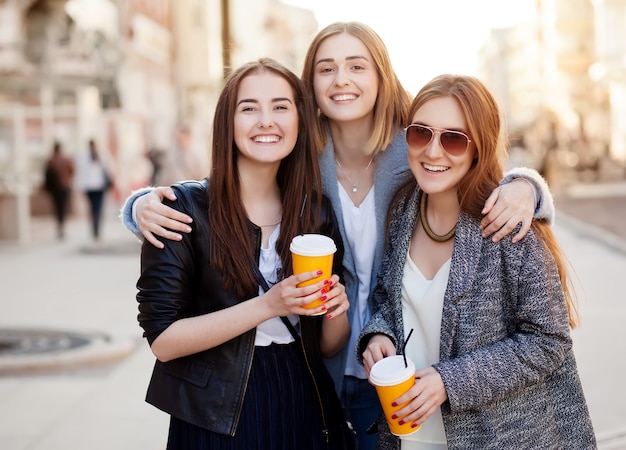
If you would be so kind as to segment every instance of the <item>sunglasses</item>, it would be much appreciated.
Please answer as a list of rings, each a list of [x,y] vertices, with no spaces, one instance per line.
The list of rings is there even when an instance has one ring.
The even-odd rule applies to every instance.
[[[406,135],[406,140],[409,147],[418,148],[424,148],[430,144],[436,134],[438,134],[440,143],[444,150],[451,155],[458,156],[464,153],[468,148],[471,141],[467,135],[462,132],[438,128],[430,127],[424,125],[412,124],[405,129]]]

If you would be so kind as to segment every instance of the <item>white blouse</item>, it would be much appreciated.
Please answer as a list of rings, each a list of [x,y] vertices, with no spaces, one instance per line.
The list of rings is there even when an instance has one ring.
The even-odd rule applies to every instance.
[[[404,332],[405,338],[413,328],[413,332],[406,347],[406,355],[414,362],[417,369],[428,367],[439,362],[440,336],[440,330],[444,296],[450,272],[450,259],[442,266],[431,280],[426,279],[407,253],[402,282],[402,309],[404,321]],[[447,448],[444,426],[440,407],[435,413],[424,422],[418,431],[410,435],[401,438],[401,450],[439,450]]]
[[[258,325],[256,329],[255,346],[268,346],[273,343],[282,344],[293,342],[294,339],[280,317],[274,317]],[[282,268],[281,260],[275,249],[276,242],[279,236],[280,228],[280,223],[270,236],[267,248],[261,247],[259,266],[261,272],[270,287],[276,283],[278,271]],[[298,320],[296,315],[289,315],[289,320],[295,325]],[[264,293],[263,289],[259,286],[259,296]]]
[[[354,311],[352,316],[350,340],[347,345],[348,350],[355,348],[357,339],[363,327],[369,319],[371,312],[368,307],[368,301],[377,236],[376,235],[375,190],[373,185],[363,201],[359,206],[355,206],[344,187],[338,181],[338,189],[347,241],[343,244],[349,246],[354,260],[358,284],[357,299],[350,299],[350,308]],[[359,364],[354,351],[348,351],[346,364],[345,375],[353,376],[361,379],[368,379],[363,366]]]

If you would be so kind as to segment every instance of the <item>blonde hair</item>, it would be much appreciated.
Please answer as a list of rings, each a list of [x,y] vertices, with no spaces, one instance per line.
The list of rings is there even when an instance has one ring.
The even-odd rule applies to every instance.
[[[388,51],[384,43],[378,34],[367,25],[357,22],[337,22],[327,26],[316,35],[308,48],[303,67],[302,79],[308,90],[312,93],[317,113],[316,129],[314,132],[317,149],[321,152],[326,144],[327,136],[326,129],[328,120],[319,109],[314,94],[315,58],[321,44],[329,37],[345,33],[355,37],[361,41],[371,54],[379,80],[379,89],[374,109],[374,127],[367,145],[367,153],[386,149],[389,145],[398,131],[406,121],[408,108],[411,102],[411,98],[400,82],[392,66]]]

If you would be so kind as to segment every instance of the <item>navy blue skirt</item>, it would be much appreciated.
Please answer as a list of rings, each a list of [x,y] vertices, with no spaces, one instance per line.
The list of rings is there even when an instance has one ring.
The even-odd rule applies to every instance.
[[[322,434],[322,424],[318,398],[299,343],[283,345],[273,344],[267,347],[255,347],[251,372],[236,433],[233,437],[212,432],[172,417],[170,423],[167,450],[301,450],[317,450],[325,448],[325,440]]]

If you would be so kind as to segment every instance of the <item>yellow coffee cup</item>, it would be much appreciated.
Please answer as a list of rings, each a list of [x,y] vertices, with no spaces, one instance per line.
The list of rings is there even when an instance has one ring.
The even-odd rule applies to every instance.
[[[293,273],[296,275],[306,272],[321,270],[323,274],[312,279],[299,283],[298,287],[314,284],[323,279],[329,279],[332,274],[332,270],[334,255],[337,249],[335,244],[332,238],[319,234],[303,234],[294,237],[290,245],[292,255]],[[316,300],[304,306],[306,308],[313,309],[323,304],[322,300]]]
[[[398,410],[402,408],[406,403],[393,407],[391,403],[407,392],[415,383],[415,365],[410,359],[406,359],[406,367],[403,355],[394,355],[382,359],[375,363],[370,372],[369,380],[375,387],[384,413],[391,432],[397,436],[403,436],[411,434],[417,431],[419,427],[413,428],[410,421],[400,425],[399,422],[400,418],[392,419],[392,415]]]

